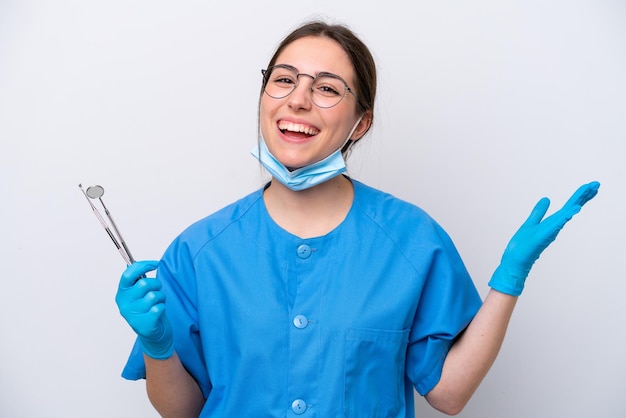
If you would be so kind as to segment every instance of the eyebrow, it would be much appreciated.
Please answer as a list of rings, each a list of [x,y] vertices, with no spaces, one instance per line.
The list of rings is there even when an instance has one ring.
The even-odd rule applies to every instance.
[[[314,74],[315,77],[324,76],[328,76],[340,79],[341,80],[347,85],[347,83],[344,78],[334,73],[329,72],[325,71],[319,71]],[[307,74],[305,73],[301,73],[298,68],[292,65],[288,64],[274,64],[274,66],[280,66],[288,68],[294,71],[298,74]]]

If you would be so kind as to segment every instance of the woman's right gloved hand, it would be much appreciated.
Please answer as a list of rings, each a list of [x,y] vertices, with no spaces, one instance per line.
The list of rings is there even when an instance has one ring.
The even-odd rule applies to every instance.
[[[174,353],[173,332],[165,310],[165,296],[161,289],[161,282],[155,278],[147,278],[145,274],[157,268],[159,261],[140,261],[132,264],[122,274],[116,296],[116,302],[121,314],[138,336],[145,354],[152,358],[163,360],[171,357]]]

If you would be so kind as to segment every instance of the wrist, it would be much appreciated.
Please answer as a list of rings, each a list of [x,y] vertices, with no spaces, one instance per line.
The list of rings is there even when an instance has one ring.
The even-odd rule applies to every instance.
[[[526,275],[514,274],[502,263],[496,268],[488,284],[491,288],[501,293],[516,297],[521,295],[525,285]]]
[[[150,357],[159,360],[164,360],[173,356],[174,352],[174,341],[172,329],[166,317],[163,318],[161,329],[162,331],[157,338],[151,338],[139,335],[139,340],[141,344],[143,353]]]
[[[160,342],[159,343],[155,343],[151,341],[140,338],[140,340],[142,347],[142,351],[148,356],[154,359],[159,360],[165,360],[173,356],[174,352],[174,347],[173,340],[164,344]]]

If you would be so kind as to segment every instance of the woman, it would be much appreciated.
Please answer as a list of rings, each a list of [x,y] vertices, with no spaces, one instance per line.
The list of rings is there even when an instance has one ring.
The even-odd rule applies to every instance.
[[[372,126],[376,83],[375,64],[366,46],[347,28],[314,21],[295,30],[280,45],[263,74],[259,108],[260,141],[253,153],[273,177],[266,186],[189,227],[173,242],[159,263],[146,261],[133,264],[123,273],[116,300],[122,314],[139,337],[122,376],[131,379],[146,378],[149,399],[163,417],[264,417],[268,416],[367,417],[413,417],[413,387],[435,408],[451,415],[461,411],[495,360],[513,310],[531,266],[568,220],[598,191],[598,182],[582,186],[559,212],[542,221],[550,202],[543,198],[509,244],[491,281],[488,296],[481,300],[452,242],[440,226],[419,208],[346,177],[343,156]],[[146,273],[158,267],[157,278],[145,278]]]

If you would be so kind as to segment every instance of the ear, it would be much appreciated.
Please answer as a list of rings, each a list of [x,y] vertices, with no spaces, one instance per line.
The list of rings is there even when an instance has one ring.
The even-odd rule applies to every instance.
[[[363,115],[359,123],[353,133],[350,139],[355,142],[361,139],[370,128],[372,123],[373,116],[372,111],[366,111]]]

